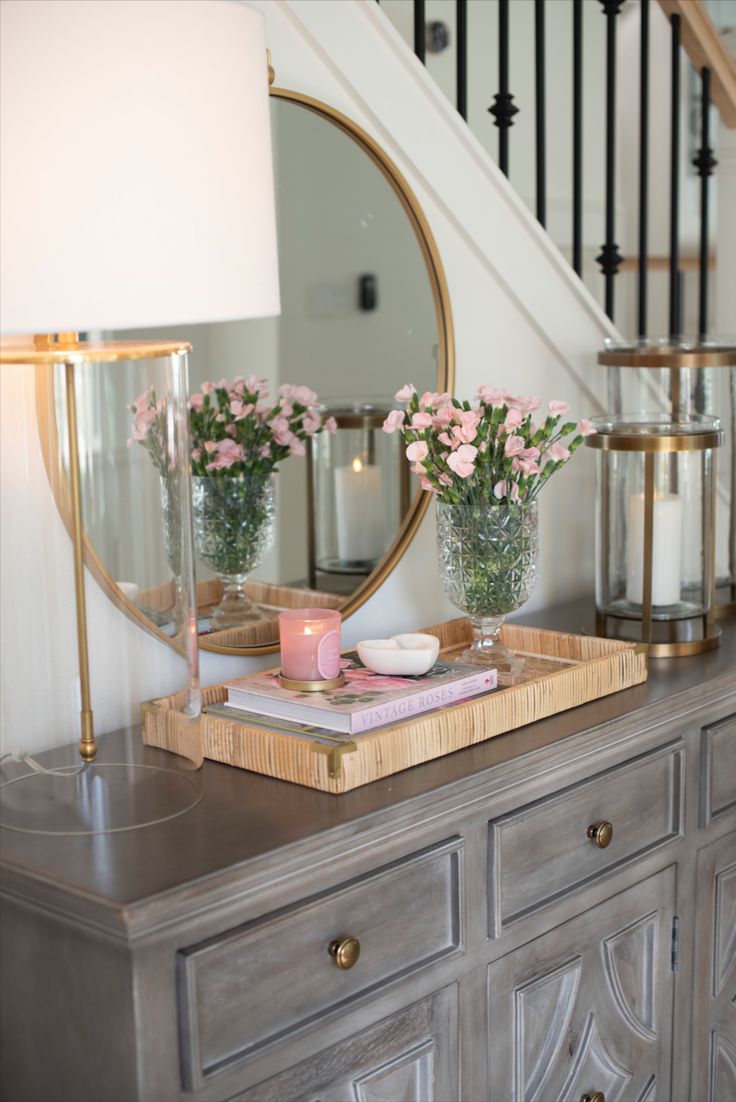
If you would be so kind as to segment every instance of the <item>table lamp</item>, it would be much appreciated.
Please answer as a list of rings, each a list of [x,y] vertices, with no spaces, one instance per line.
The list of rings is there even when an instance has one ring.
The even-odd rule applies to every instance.
[[[84,552],[74,375],[77,364],[108,364],[152,358],[166,363],[166,448],[181,500],[180,567],[187,604],[181,643],[190,670],[181,706],[195,716],[199,705],[197,645],[189,490],[187,343],[174,339],[162,342],[79,340],[77,334],[242,319],[279,313],[279,299],[266,52],[262,14],[232,0],[94,0],[2,0],[0,35],[2,88],[0,98],[1,363],[65,365],[68,435],[69,499],[73,548],[81,703],[80,758],[90,764],[97,754],[91,705],[84,584]]]

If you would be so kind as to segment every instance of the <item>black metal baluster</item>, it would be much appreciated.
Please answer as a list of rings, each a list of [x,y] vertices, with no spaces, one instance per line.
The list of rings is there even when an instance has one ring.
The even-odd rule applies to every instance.
[[[648,190],[649,98],[649,0],[640,0],[640,131],[639,154],[640,187],[639,196],[639,262],[638,285],[638,334],[640,338],[645,338],[647,330],[648,243]]]
[[[606,179],[605,242],[597,259],[605,279],[605,310],[612,321],[614,317],[614,280],[622,259],[615,241],[615,174],[616,76],[616,17],[619,13],[623,0],[600,0],[607,20],[606,101]]]
[[[546,226],[546,129],[545,106],[545,45],[544,0],[535,0],[535,59],[536,65],[535,88],[536,170],[536,205],[537,217],[542,226]]]
[[[680,16],[674,14],[671,18],[672,39],[671,52],[671,150],[670,183],[671,198],[670,217],[669,325],[670,337],[677,337],[681,331],[680,302],[678,282],[679,260],[679,167],[680,145]]]
[[[463,118],[467,121],[467,0],[456,0],[456,26],[457,48],[456,75],[456,97],[457,109]]]
[[[494,103],[488,110],[494,116],[495,124],[499,129],[499,165],[503,173],[508,176],[509,161],[508,138],[508,130],[513,124],[513,117],[519,110],[513,103],[513,95],[508,91],[509,79],[509,0],[499,0],[499,91],[494,97]]]
[[[414,0],[414,51],[419,60],[425,64],[426,48],[426,29],[425,0]]]
[[[711,73],[709,68],[703,67],[701,74],[702,95],[701,100],[702,115],[701,126],[701,146],[692,161],[701,179],[700,226],[699,289],[699,334],[702,339],[707,335],[708,323],[708,264],[709,242],[709,178],[717,164],[710,146],[710,93]]]
[[[582,53],[583,9],[582,0],[573,0],[573,214],[572,257],[574,270],[582,277],[582,150],[583,125],[582,76],[583,72]]]

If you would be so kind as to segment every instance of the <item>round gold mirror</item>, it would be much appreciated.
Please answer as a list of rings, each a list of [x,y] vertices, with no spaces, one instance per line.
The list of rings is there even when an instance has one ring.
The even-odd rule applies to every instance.
[[[401,173],[374,140],[352,121],[322,102],[275,87],[271,91],[282,310],[278,318],[182,327],[174,333],[155,330],[97,334],[93,337],[174,337],[191,343],[190,394],[202,393],[210,382],[252,376],[265,379],[273,396],[286,384],[308,388],[319,396],[321,418],[335,417],[335,434],[320,433],[307,441],[306,454],[289,456],[275,475],[270,535],[239,581],[250,607],[241,623],[219,618],[229,581],[196,529],[199,486],[195,485],[195,531],[199,641],[204,649],[231,654],[261,654],[278,649],[278,611],[315,605],[341,609],[344,619],[361,606],[391,572],[409,545],[430,497],[409,483],[398,436],[389,437],[380,430],[397,389],[411,380],[421,392],[453,389],[454,353],[449,299],[437,248],[419,204]],[[149,385],[144,366],[128,364],[116,371],[76,372],[87,563],[110,597],[146,630],[168,642],[175,587],[162,533],[161,483],[146,452],[131,435],[131,406]],[[38,373],[37,395],[40,439],[57,504],[66,520],[65,410],[61,380],[44,367]]]

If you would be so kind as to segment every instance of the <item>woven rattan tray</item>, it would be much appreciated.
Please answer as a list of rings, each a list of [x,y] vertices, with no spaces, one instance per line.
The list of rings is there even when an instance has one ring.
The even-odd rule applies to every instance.
[[[214,715],[202,715],[201,723],[204,757],[337,795],[386,776],[477,743],[557,713],[645,681],[647,676],[645,649],[633,644],[507,624],[501,629],[504,643],[526,657],[523,683],[397,724],[353,736],[336,734],[330,742],[253,726]],[[151,702],[144,710],[144,742],[176,752],[191,743],[191,724],[177,709],[180,703],[175,696]],[[425,630],[440,637],[442,654],[449,657],[467,647],[472,633],[467,619],[457,619]],[[225,701],[228,692],[221,684],[203,689],[203,707]]]

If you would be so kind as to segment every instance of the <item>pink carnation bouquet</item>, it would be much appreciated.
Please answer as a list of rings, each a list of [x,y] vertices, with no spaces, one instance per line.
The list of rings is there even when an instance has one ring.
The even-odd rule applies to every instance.
[[[384,432],[400,432],[406,443],[406,455],[425,490],[437,496],[437,538],[440,572],[447,597],[470,618],[474,641],[460,659],[487,668],[497,668],[500,684],[512,684],[522,676],[523,661],[504,646],[500,634],[504,617],[528,600],[535,582],[538,541],[537,495],[551,476],[565,464],[594,428],[589,421],[568,421],[568,403],[554,399],[543,409],[541,398],[516,395],[496,387],[480,386],[472,403],[429,391],[420,396],[413,385],[406,385],[395,396],[407,408],[391,411],[384,423]]]
[[[321,419],[317,395],[309,387],[290,384],[280,386],[278,399],[273,403],[268,401],[268,387],[265,379],[250,376],[237,378],[232,384],[224,380],[203,383],[200,391],[189,399],[192,473],[201,477],[219,474],[236,477],[247,473],[258,481],[266,479],[290,455],[305,456],[307,439],[323,431],[333,434],[336,430],[334,418]],[[164,399],[157,399],[153,388],[148,388],[130,407],[133,414],[132,436],[128,443],[138,442],[147,450],[162,475],[166,473],[165,450]]]
[[[394,397],[407,408],[391,411],[382,426],[386,433],[400,432],[406,442],[406,455],[424,490],[440,496],[443,501],[453,505],[471,498],[491,503],[531,503],[551,476],[567,462],[573,453],[594,430],[590,421],[566,421],[569,407],[565,401],[552,400],[541,413],[542,400],[536,397],[513,395],[509,390],[488,386],[479,386],[474,403],[459,400],[446,393],[426,392],[420,396],[413,385],[407,384]]]

